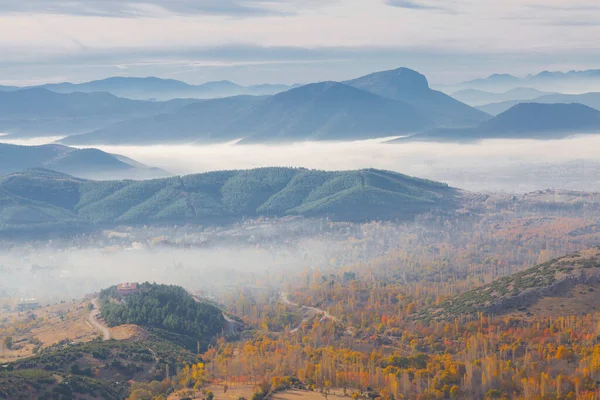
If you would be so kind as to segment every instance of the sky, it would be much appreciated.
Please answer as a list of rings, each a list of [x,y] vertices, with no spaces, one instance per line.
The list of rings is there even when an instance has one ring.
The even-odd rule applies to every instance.
[[[21,86],[63,81],[79,82],[111,76],[155,76],[182,80],[193,83],[227,79],[243,84],[274,83],[304,83],[316,81],[349,79],[374,71],[406,66],[426,74],[433,83],[447,84],[497,73],[508,73],[523,76],[545,70],[600,69],[600,2],[594,0],[229,0],[0,0],[0,84]]]

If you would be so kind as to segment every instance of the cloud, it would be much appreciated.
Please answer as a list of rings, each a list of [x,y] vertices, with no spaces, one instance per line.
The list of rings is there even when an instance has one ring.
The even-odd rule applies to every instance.
[[[429,75],[434,83],[446,83],[465,80],[500,72],[524,75],[546,69],[587,69],[597,67],[600,57],[598,38],[600,26],[594,23],[597,13],[580,10],[592,8],[598,0],[528,0],[505,2],[489,0],[134,0],[0,0],[0,80],[20,82],[64,75],[76,81],[97,79],[120,74],[171,76],[194,83],[225,79],[251,84],[263,81],[288,83],[349,78],[371,71],[407,66]],[[346,60],[332,65],[331,60]],[[104,18],[108,14],[118,18]],[[536,9],[541,4],[547,8]]]
[[[434,49],[408,49],[400,47],[367,46],[353,47],[323,47],[313,48],[289,46],[260,46],[244,44],[233,44],[224,46],[188,47],[168,47],[141,49],[133,47],[121,49],[91,49],[66,53],[42,54],[38,51],[15,52],[7,48],[4,54],[13,54],[0,60],[0,84],[30,85],[43,81],[43,76],[54,82],[56,76],[67,77],[63,80],[79,82],[103,78],[116,75],[168,77],[199,84],[207,81],[232,80],[241,84],[282,83],[292,84],[316,81],[350,79],[379,70],[393,69],[403,66],[418,70],[437,83],[460,81],[489,72],[481,66],[493,61],[496,67],[505,68],[513,64],[505,60],[505,55],[498,56],[439,51]],[[27,54],[38,54],[33,60]],[[0,53],[4,49],[0,44]],[[468,70],[463,67],[468,64]]]
[[[584,2],[571,2],[573,3],[557,4],[541,4],[537,3],[531,4],[526,5],[527,8],[534,10],[544,10],[564,12],[565,11],[598,11],[600,8],[599,4],[595,4]]]
[[[92,16],[130,17],[153,15],[162,12],[184,15],[223,15],[241,17],[272,15],[282,15],[287,14],[277,7],[279,6],[294,5],[294,0],[265,0],[261,1],[243,0],[114,0],[82,0],[78,1],[66,0],[28,0],[24,1],[0,0],[0,13],[29,13]]]
[[[443,10],[447,11],[449,9],[442,6],[436,2],[425,1],[419,0],[386,0],[386,4],[393,7],[408,9],[419,10]]]
[[[600,20],[576,20],[573,19],[569,20],[555,20],[546,22],[550,25],[556,26],[575,27],[596,27],[600,26]]]
[[[472,79],[498,72],[505,72],[521,76],[547,69],[554,70],[587,69],[600,64],[600,55],[596,50],[582,51],[538,53],[503,52],[493,53],[459,52],[451,49],[387,47],[379,46],[337,47],[333,46],[313,48],[289,46],[261,46],[245,44],[188,47],[180,46],[164,46],[146,49],[137,47],[99,49],[91,47],[84,51],[52,52],[35,46],[22,51],[0,45],[0,52],[6,56],[0,61],[0,84],[24,86],[50,82],[65,81],[82,82],[114,76],[154,76],[177,79],[196,84],[209,81],[230,80],[246,85],[269,83],[282,83],[291,84],[330,80],[347,80],[379,70],[393,69],[403,66],[423,72],[433,84],[448,84]]]

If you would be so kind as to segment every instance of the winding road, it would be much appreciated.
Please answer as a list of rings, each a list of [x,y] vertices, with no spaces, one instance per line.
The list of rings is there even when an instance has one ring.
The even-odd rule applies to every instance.
[[[318,308],[306,306],[301,306],[298,304],[290,301],[286,292],[282,292],[280,295],[280,301],[284,304],[291,307],[298,308],[306,313],[305,317],[299,325],[294,329],[289,332],[296,333],[301,327],[304,323],[316,315],[321,315],[325,318],[330,319],[335,322],[340,322],[339,318],[332,315],[328,312],[324,310]],[[348,334],[353,334],[349,328],[346,332]]]
[[[106,341],[110,340],[111,338],[110,332],[108,328],[97,319],[99,312],[100,314],[100,309],[99,305],[98,298],[96,298],[91,301],[94,307],[90,313],[89,317],[89,321],[91,325],[101,332],[103,336],[103,340]]]

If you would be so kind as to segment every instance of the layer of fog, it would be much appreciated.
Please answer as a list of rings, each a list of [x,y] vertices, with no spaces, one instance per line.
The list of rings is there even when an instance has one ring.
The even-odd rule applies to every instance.
[[[352,224],[334,224],[315,219],[288,218],[283,220],[272,221],[260,219],[222,227],[200,227],[186,226],[123,228],[75,237],[31,242],[0,241],[0,299],[36,298],[44,304],[81,297],[121,282],[142,282],[146,281],[180,285],[196,293],[220,299],[239,290],[269,292],[263,290],[285,287],[290,281],[315,268],[325,271],[356,263],[363,263],[380,256],[399,246],[413,236],[405,224],[390,223]]]
[[[102,150],[125,155],[145,164],[161,168],[176,174],[185,174],[227,169],[243,169],[270,166],[288,166],[330,170],[346,170],[364,168],[386,169],[415,176],[447,182],[453,186],[474,191],[492,191],[525,192],[550,188],[590,191],[600,191],[600,136],[581,136],[563,140],[491,140],[467,144],[445,143],[420,143],[388,144],[383,140],[332,143],[312,142],[284,145],[236,145],[231,143],[211,145],[111,146],[99,146]]]
[[[563,140],[488,140],[475,143],[415,143],[387,144],[385,139],[348,142],[309,142],[280,145],[237,145],[233,143],[206,145],[106,146],[100,145],[95,147],[114,154],[121,154],[149,166],[161,168],[171,173],[181,175],[219,170],[240,169],[274,166],[302,167],[314,169],[345,170],[364,168],[386,169],[414,176],[446,182],[453,186],[474,191],[500,191],[521,193],[551,188],[587,191],[600,191],[600,135],[583,135]],[[58,138],[34,138],[9,140],[5,138],[2,142],[25,145],[37,145],[52,142]]]
[[[34,137],[21,138],[5,137],[10,135],[6,133],[0,133],[0,143],[12,144],[16,145],[29,146],[34,146],[47,144],[52,143],[61,139],[65,136],[56,136]]]
[[[180,285],[212,297],[225,290],[243,286],[262,288],[281,283],[282,273],[309,267],[327,261],[321,245],[314,243],[310,250],[291,250],[267,251],[249,247],[237,246],[215,249],[122,249],[109,250],[97,248],[79,249],[75,248],[57,249],[39,249],[28,251],[20,247],[0,254],[0,297],[19,298],[36,298],[44,303],[77,298],[121,282],[142,282],[146,281]]]

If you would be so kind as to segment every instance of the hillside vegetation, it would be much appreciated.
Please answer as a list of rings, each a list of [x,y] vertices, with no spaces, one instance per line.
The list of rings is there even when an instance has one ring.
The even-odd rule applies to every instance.
[[[577,298],[596,291],[595,287],[600,281],[600,247],[567,256],[541,264],[521,272],[504,277],[489,284],[462,294],[438,305],[426,309],[417,315],[417,319],[426,320],[451,320],[469,315],[475,317],[480,313],[498,315],[517,310],[527,312],[533,306],[546,299],[561,297],[577,301]],[[539,310],[538,313],[546,313],[550,310]],[[589,305],[587,313],[594,308]],[[562,313],[570,313],[566,308]]]
[[[81,229],[92,229],[98,226],[133,224],[206,223],[238,220],[245,217],[300,215],[310,217],[328,216],[334,219],[345,221],[408,219],[431,210],[456,207],[460,192],[444,184],[410,177],[389,171],[371,170],[329,172],[287,168],[264,168],[244,171],[224,171],[146,181],[107,181],[103,182],[84,180],[47,170],[32,170],[0,178],[0,232],[16,233],[23,232],[65,232]]]
[[[126,297],[121,296],[115,286],[102,291],[100,295],[102,316],[110,326],[132,324],[162,329],[175,333],[190,336],[199,339],[209,340],[214,336],[222,331],[225,321],[219,308],[205,302],[198,302],[181,287],[145,283],[138,286],[139,291]]]
[[[142,337],[138,337],[122,341],[104,341],[96,340],[86,343],[61,343],[41,351],[38,355],[8,364],[0,369],[0,398],[21,399],[43,399],[66,398],[91,399],[125,399],[130,391],[130,381],[161,381],[165,379],[168,371],[176,371],[187,364],[193,364],[198,361],[198,357],[190,351],[172,342],[149,332]]]

